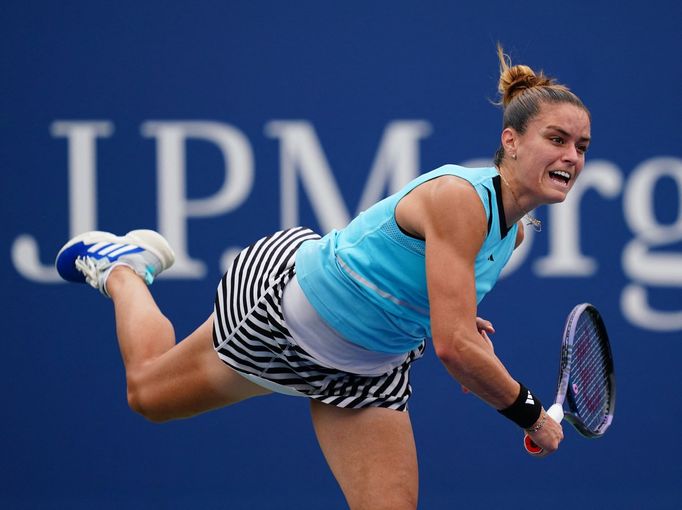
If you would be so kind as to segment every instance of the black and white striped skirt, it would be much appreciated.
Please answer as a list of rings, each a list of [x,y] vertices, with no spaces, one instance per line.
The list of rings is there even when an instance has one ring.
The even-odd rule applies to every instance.
[[[403,364],[380,376],[364,376],[321,366],[313,357],[293,342],[284,320],[281,303],[285,286],[295,273],[295,253],[304,241],[320,238],[309,229],[298,227],[278,232],[260,240],[241,251],[221,280],[216,295],[213,334],[214,347],[221,360],[244,376],[267,387],[285,388],[282,393],[300,394],[330,405],[347,408],[382,407],[405,411],[411,391],[409,380],[410,364],[423,354],[424,343],[408,355]]]

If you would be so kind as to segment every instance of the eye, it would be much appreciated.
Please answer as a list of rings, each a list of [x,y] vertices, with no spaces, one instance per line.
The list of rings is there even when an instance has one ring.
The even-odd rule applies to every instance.
[[[585,154],[587,152],[588,148],[588,146],[586,145],[577,145],[576,147],[578,152],[581,154]]]
[[[550,139],[552,142],[557,144],[562,145],[564,144],[564,140],[562,137],[558,136],[554,136],[550,137]]]

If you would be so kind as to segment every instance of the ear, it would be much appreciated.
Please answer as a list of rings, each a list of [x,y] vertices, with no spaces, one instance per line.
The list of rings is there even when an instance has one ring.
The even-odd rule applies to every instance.
[[[501,136],[501,144],[504,149],[506,154],[516,154],[517,150],[518,138],[518,134],[513,128],[507,127],[502,131]]]

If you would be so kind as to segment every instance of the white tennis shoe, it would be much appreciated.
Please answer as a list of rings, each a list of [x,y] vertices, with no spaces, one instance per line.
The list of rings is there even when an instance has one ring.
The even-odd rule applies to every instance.
[[[164,237],[152,230],[134,230],[120,237],[107,232],[93,231],[76,236],[63,246],[57,255],[55,265],[61,277],[69,282],[87,283],[107,296],[106,281],[112,269],[119,265],[128,266],[149,285],[163,271],[171,267],[175,259],[174,252]]]

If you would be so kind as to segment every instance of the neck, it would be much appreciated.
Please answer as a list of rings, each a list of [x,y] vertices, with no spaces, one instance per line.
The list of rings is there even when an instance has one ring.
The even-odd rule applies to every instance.
[[[520,192],[520,187],[517,182],[513,177],[514,173],[508,171],[507,167],[500,165],[498,169],[502,182],[502,201],[509,228],[524,217],[526,217],[528,225],[532,225],[536,231],[541,231],[541,222],[529,213],[535,206],[524,200],[524,194]]]

